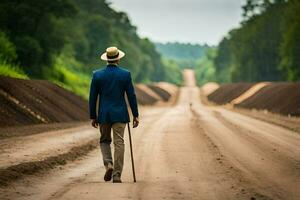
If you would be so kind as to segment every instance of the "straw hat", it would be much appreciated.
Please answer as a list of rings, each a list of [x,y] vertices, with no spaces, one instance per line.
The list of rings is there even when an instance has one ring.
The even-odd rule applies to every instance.
[[[115,61],[120,59],[125,56],[125,53],[117,48],[118,47],[110,47],[106,49],[106,52],[101,55],[101,59],[107,61]]]

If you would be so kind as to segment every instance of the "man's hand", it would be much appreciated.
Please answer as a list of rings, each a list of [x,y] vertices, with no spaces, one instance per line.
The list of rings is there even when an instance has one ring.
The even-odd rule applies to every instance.
[[[138,117],[134,117],[133,120],[133,128],[135,128],[139,125],[139,121]]]
[[[95,128],[98,128],[98,121],[97,123],[96,119],[92,119],[91,121],[91,125]]]

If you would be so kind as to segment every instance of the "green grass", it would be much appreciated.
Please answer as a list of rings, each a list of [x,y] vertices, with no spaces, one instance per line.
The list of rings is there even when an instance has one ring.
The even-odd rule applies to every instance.
[[[83,97],[84,99],[88,99],[89,92],[90,80],[91,77],[87,74],[86,74],[75,68],[78,63],[74,63],[68,64],[70,63],[65,63],[60,59],[51,70],[47,70],[46,69],[45,74],[49,74],[45,77],[45,79],[50,81],[78,95]],[[14,78],[29,79],[28,75],[21,69],[18,67],[11,64],[5,63],[7,62],[0,61],[0,75],[6,76]]]
[[[18,67],[4,62],[3,62],[1,63],[0,64],[0,75],[12,77],[14,78],[29,79],[29,78],[25,73],[25,72]]]
[[[73,92],[78,95],[83,97],[84,99],[88,99],[89,90],[90,82],[90,77],[86,74],[70,70],[70,69],[64,67],[60,67],[56,66],[53,72],[54,76],[49,77],[49,81],[50,81],[68,90]],[[17,67],[10,64],[3,63],[1,64],[0,65],[0,75],[6,76],[14,78],[29,79],[29,78],[24,72],[24,71]]]
[[[83,97],[84,99],[88,99],[90,82],[90,77],[85,74],[73,72],[65,68],[60,68],[59,71],[58,71],[63,78],[63,80],[59,79],[51,78],[50,81],[51,81],[70,91],[71,91],[78,95]]]
[[[77,62],[73,59],[69,57],[63,55],[58,57],[57,56],[55,64],[52,69],[48,70],[50,71],[45,71],[46,73],[44,74],[47,74],[45,78],[51,81],[51,82],[55,83],[68,90],[73,92],[78,95],[83,97],[84,99],[88,99],[90,83],[90,78],[91,78],[89,74],[83,72],[81,68],[81,64]]]

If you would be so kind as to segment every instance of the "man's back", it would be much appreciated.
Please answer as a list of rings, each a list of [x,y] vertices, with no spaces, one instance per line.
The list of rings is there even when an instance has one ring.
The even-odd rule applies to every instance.
[[[96,117],[96,112],[93,113],[94,107],[96,104],[97,97],[99,94],[99,108],[97,121],[101,123],[110,122],[108,123],[119,122],[129,122],[129,117],[125,100],[124,95],[126,91],[126,93],[134,116],[138,115],[136,98],[132,84],[130,72],[115,65],[108,65],[105,69],[94,71],[93,77],[91,85],[90,98],[90,109],[91,117]]]

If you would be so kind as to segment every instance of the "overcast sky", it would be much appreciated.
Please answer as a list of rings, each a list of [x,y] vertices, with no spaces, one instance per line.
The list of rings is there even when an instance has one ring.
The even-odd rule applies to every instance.
[[[184,42],[217,44],[228,31],[233,28],[238,26],[241,19],[241,6],[245,0],[108,0],[113,8],[126,12],[129,16],[133,24],[137,26],[139,35],[150,38],[152,41],[163,42],[173,42],[175,41]]]

